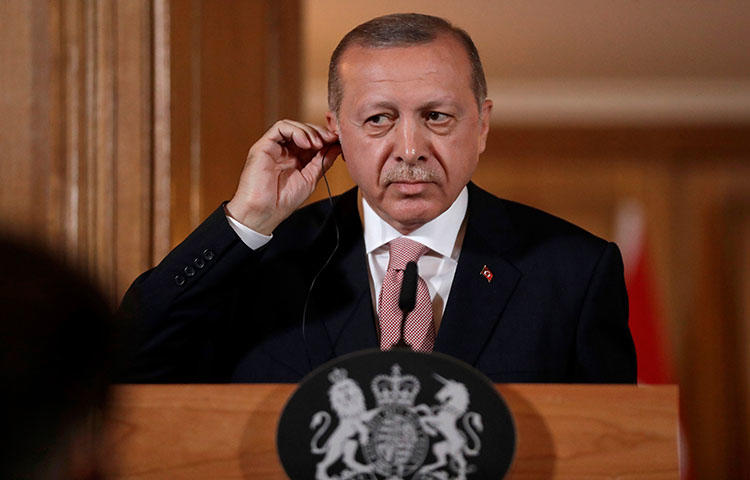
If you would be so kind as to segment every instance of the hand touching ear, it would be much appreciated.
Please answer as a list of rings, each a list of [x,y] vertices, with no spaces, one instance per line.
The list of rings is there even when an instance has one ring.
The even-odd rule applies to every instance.
[[[277,226],[309,198],[319,180],[341,152],[337,134],[315,125],[289,120],[281,120],[274,124],[250,149],[242,172],[237,190],[227,207],[229,215],[253,230],[269,236]]]

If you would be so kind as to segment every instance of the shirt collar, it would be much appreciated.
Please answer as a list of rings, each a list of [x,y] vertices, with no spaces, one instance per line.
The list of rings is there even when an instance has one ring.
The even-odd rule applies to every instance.
[[[441,255],[449,258],[453,256],[455,243],[467,210],[468,202],[468,192],[465,186],[452,205],[439,216],[405,236],[426,246]],[[369,205],[362,196],[365,249],[368,254],[385,245],[392,240],[404,236],[381,218]]]

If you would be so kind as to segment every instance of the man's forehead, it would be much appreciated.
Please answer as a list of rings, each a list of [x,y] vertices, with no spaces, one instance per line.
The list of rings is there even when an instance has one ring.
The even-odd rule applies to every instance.
[[[359,43],[351,43],[342,53],[338,64],[355,59],[367,62],[375,56],[380,58],[394,56],[392,57],[402,56],[406,53],[411,52],[428,52],[436,54],[443,52],[448,53],[448,52],[455,53],[455,50],[459,50],[463,57],[469,62],[468,55],[459,40],[452,35],[442,34],[429,41],[407,44],[381,45],[370,45]]]
[[[434,41],[415,45],[392,47],[367,47],[357,46],[347,50],[339,63],[339,73],[343,96],[358,103],[365,101],[369,103],[388,102],[395,96],[403,99],[407,98],[417,103],[431,102],[442,103],[462,99],[474,101],[471,66],[467,56],[459,45],[452,45],[444,41]]]

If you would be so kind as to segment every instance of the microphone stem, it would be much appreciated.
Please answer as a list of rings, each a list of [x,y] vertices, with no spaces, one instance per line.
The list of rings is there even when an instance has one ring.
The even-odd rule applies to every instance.
[[[402,321],[400,327],[400,331],[399,340],[394,344],[393,344],[392,348],[405,348],[413,350],[413,347],[405,341],[405,325],[407,317],[409,312],[402,311]]]

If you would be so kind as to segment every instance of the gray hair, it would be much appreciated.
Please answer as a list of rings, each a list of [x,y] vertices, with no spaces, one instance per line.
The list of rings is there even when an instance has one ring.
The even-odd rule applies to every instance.
[[[471,80],[473,93],[480,109],[487,95],[486,79],[478,52],[470,36],[464,30],[454,26],[444,18],[414,13],[402,13],[377,17],[356,27],[344,36],[332,54],[329,65],[328,82],[328,101],[329,109],[338,114],[343,95],[343,87],[339,74],[338,67],[341,57],[348,47],[355,45],[367,48],[380,48],[399,47],[424,44],[433,41],[441,34],[451,35],[459,41],[466,51],[472,69]]]

